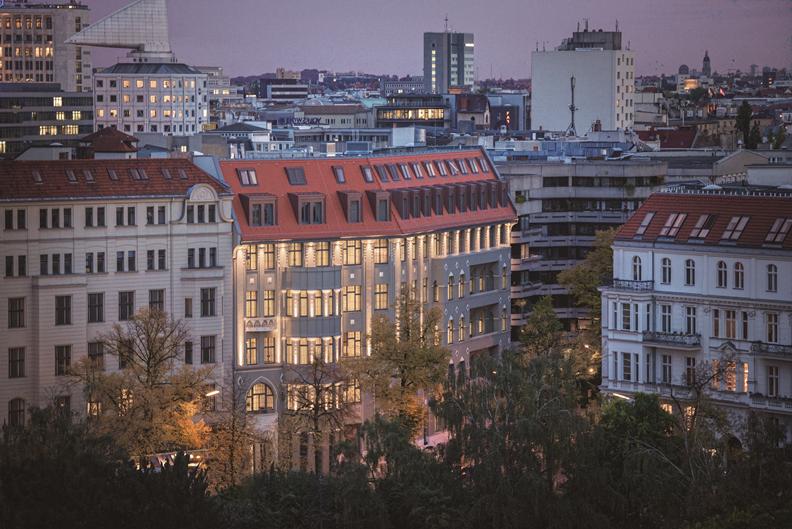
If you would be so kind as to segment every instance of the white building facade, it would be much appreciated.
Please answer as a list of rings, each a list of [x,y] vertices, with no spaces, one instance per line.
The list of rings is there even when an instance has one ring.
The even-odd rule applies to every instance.
[[[660,193],[653,195],[619,231],[614,246],[614,284],[602,289],[603,350],[602,355],[602,391],[629,397],[637,392],[656,393],[667,404],[672,394],[684,402],[692,385],[705,383],[709,397],[729,412],[738,415],[750,410],[771,414],[786,430],[788,437],[792,431],[792,234],[792,196],[713,195]]]
[[[211,365],[218,389],[230,382],[232,351],[231,260],[232,238],[231,196],[226,187],[187,161],[175,160],[93,160],[45,162],[8,162],[0,171],[4,189],[0,204],[4,216],[0,251],[4,268],[0,286],[0,333],[4,337],[0,352],[0,421],[18,425],[31,407],[43,407],[54,403],[83,416],[88,411],[82,390],[69,375],[69,367],[90,354],[102,362],[108,372],[119,368],[117,359],[104,354],[101,337],[143,307],[157,307],[188,324],[192,341],[184,344],[182,361],[199,367]]]

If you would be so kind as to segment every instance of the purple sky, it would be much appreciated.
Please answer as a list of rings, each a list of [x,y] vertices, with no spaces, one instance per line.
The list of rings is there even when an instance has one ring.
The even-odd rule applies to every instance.
[[[709,48],[713,70],[748,69],[750,64],[789,67],[792,63],[792,0],[379,0],[168,0],[172,47],[180,60],[193,65],[222,65],[230,76],[274,71],[277,65],[296,70],[312,67],[339,71],[356,70],[372,73],[417,74],[422,70],[422,32],[442,30],[445,13],[453,30],[475,33],[477,77],[530,77],[530,53],[539,41],[552,48],[575,29],[577,21],[589,17],[591,28],[613,29],[617,17],[625,44],[628,40],[636,54],[637,74],[674,73],[682,62],[700,70],[704,50]],[[82,0],[92,8],[91,20],[95,21],[132,0]],[[108,66],[125,53],[120,50],[94,49],[94,66]]]

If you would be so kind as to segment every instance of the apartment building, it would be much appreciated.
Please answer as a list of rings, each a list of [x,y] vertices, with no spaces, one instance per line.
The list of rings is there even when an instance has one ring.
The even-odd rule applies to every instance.
[[[513,339],[517,340],[521,329],[536,302],[547,294],[552,297],[556,313],[568,330],[575,330],[588,325],[589,315],[587,310],[577,305],[565,287],[558,284],[558,274],[580,262],[593,246],[597,231],[620,227],[650,194],[662,185],[667,169],[666,163],[651,161],[610,160],[525,160],[516,152],[497,163],[499,173],[509,181],[510,192],[519,216],[519,222],[512,231],[512,313]]]
[[[280,414],[292,406],[292,393],[301,390],[294,373],[319,354],[328,362],[371,354],[367,338],[374,315],[395,316],[394,305],[401,290],[419,298],[426,310],[437,305],[442,311],[440,340],[452,350],[452,371],[465,372],[476,355],[494,354],[509,344],[510,227],[516,217],[506,187],[482,149],[468,149],[364,157],[273,160],[235,160],[221,163],[224,178],[235,192],[234,207],[239,237],[233,254],[235,330],[234,356],[235,378],[258,429],[273,430]],[[356,421],[373,413],[373,408],[354,381],[343,381],[345,398],[362,403]],[[324,465],[328,465],[329,449],[324,447]]]
[[[734,416],[750,411],[771,414],[792,435],[792,234],[792,195],[787,192],[704,190],[653,194],[618,233],[614,246],[614,277],[612,285],[602,289],[603,348],[602,353],[602,391],[628,397],[638,392],[658,394],[667,407],[672,394],[683,401],[688,397],[691,385],[705,383],[710,398]]]
[[[6,162],[0,164],[2,235],[0,242],[3,270],[0,280],[0,333],[3,337],[0,356],[0,423],[21,424],[29,407],[43,407],[54,402],[82,416],[88,411],[83,393],[68,376],[69,367],[88,355],[102,362],[108,372],[119,368],[117,359],[105,354],[100,338],[114,323],[125,321],[141,307],[157,307],[186,322],[193,338],[184,344],[183,361],[198,367],[211,365],[219,388],[225,388],[231,376],[233,315],[231,289],[232,212],[231,195],[225,186],[184,159],[130,160],[116,159],[43,162]]]

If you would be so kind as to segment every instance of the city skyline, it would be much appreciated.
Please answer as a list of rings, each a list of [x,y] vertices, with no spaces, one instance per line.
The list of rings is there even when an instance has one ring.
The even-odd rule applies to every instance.
[[[400,3],[397,10],[383,17],[383,1],[359,5],[349,0],[342,0],[329,4],[303,0],[288,4],[266,5],[250,0],[237,0],[234,10],[219,11],[209,2],[168,0],[172,47],[180,61],[220,65],[232,76],[261,74],[282,66],[292,69],[319,68],[341,71],[357,70],[371,73],[420,74],[422,67],[422,36],[425,31],[443,31],[445,15],[449,17],[449,29],[476,34],[477,79],[530,77],[530,53],[538,46],[553,49],[588,17],[590,29],[614,30],[617,18],[625,40],[636,54],[636,75],[673,74],[682,63],[698,70],[705,51],[709,49],[714,71],[748,70],[750,65],[788,67],[792,60],[792,48],[789,28],[792,21],[792,3],[787,0],[761,0],[748,4],[732,0],[705,0],[696,4],[675,0],[661,4],[646,2],[608,1],[608,13],[581,0],[564,0],[565,8],[533,2],[502,1],[497,4],[437,2],[428,5],[411,0]],[[126,0],[83,0],[91,9],[92,22],[130,3]],[[125,54],[120,50],[94,49],[94,66],[109,66]],[[726,39],[738,32],[763,35],[762,39]],[[669,39],[663,32],[671,23],[684,38]],[[205,36],[214,29],[218,31],[216,42],[226,43],[220,47]],[[272,20],[294,20],[295,24],[268,23]],[[515,62],[515,49],[525,57]],[[423,13],[419,21],[410,14]],[[327,41],[341,45],[326,46]],[[360,53],[364,41],[366,53]]]

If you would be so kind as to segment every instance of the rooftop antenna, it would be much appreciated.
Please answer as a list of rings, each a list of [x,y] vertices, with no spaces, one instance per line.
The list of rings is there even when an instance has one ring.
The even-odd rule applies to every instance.
[[[589,26],[589,20],[588,18],[584,18],[585,24],[585,30],[587,33]]]
[[[577,24],[577,32],[580,32],[580,21],[578,21]]]
[[[536,50],[538,53],[539,49],[539,41],[536,41]]]
[[[571,103],[568,107],[571,113],[571,122],[566,132],[566,136],[576,136],[575,121],[575,113],[578,109],[575,105],[575,85],[576,81],[574,76],[570,77],[571,99]]]
[[[448,26],[448,16],[446,13],[444,20],[444,31],[447,33],[449,31]]]

